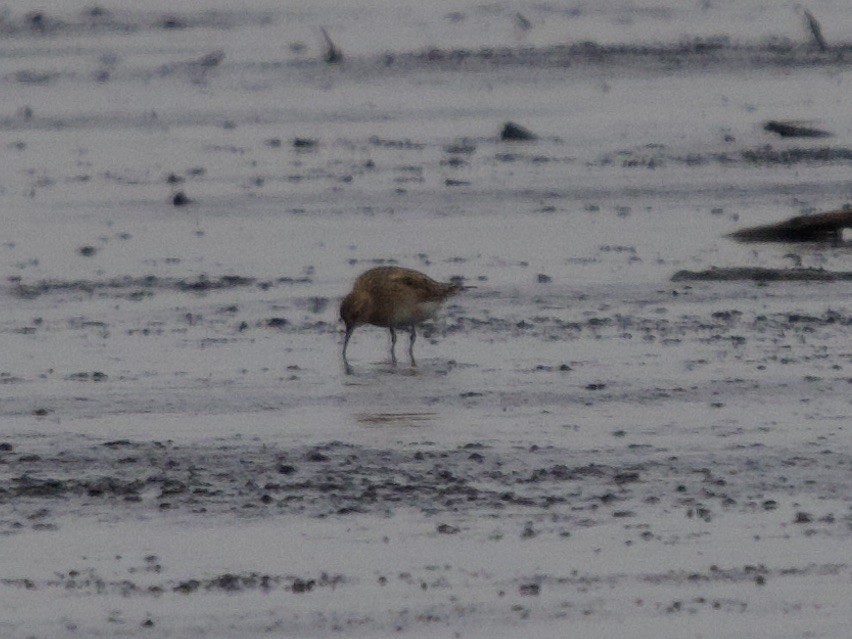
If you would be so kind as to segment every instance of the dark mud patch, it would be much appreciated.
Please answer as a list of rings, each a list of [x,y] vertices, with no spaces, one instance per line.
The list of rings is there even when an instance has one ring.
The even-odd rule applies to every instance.
[[[11,477],[0,485],[0,504],[9,506],[21,499],[54,500],[78,499],[88,505],[119,500],[143,509],[165,510],[178,509],[198,513],[228,511],[250,515],[262,512],[303,513],[315,516],[383,511],[397,507],[414,507],[428,513],[477,507],[501,510],[510,504],[543,508],[566,500],[566,495],[552,489],[568,482],[593,482],[599,486],[594,493],[623,492],[629,484],[639,481],[639,469],[584,465],[576,467],[556,463],[530,469],[516,466],[511,458],[482,449],[421,450],[405,453],[392,450],[372,449],[337,442],[301,449],[278,450],[274,448],[247,449],[222,446],[202,451],[182,448],[167,443],[118,440],[47,458],[22,453],[4,458],[4,467]]]
[[[625,455],[607,463],[589,463],[587,452],[540,446],[499,451],[476,443],[450,448],[427,446],[401,451],[334,442],[309,447],[281,448],[269,444],[252,446],[221,444],[181,447],[168,442],[140,442],[113,440],[40,455],[17,449],[0,455],[4,478],[0,480],[0,528],[7,533],[33,527],[31,514],[38,513],[37,526],[52,525],[52,518],[70,512],[78,514],[125,510],[128,516],[172,512],[208,516],[217,514],[244,517],[299,515],[322,518],[360,513],[392,514],[399,509],[412,509],[428,516],[492,516],[515,513],[530,517],[558,515],[559,530],[589,526],[620,517],[631,519],[644,517],[650,505],[661,503],[707,522],[728,512],[755,512],[768,500],[777,505],[776,491],[786,492],[799,471],[807,476],[798,493],[831,494],[843,490],[843,471],[851,461],[843,453],[821,452],[818,460],[792,454],[781,458],[755,457],[753,450],[703,454],[700,460],[674,457],[660,448],[632,448],[625,441]],[[830,528],[844,523],[833,516],[813,524]],[[785,475],[778,478],[775,468],[785,466]]]

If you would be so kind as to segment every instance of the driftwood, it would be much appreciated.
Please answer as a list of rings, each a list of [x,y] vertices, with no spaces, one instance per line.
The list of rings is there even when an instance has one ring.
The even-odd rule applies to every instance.
[[[703,271],[680,270],[671,277],[672,282],[697,281],[743,281],[766,282],[801,281],[827,282],[846,281],[852,281],[852,271],[827,271],[822,269],[806,268],[778,269],[754,267],[714,268]]]
[[[804,126],[795,122],[770,120],[764,124],[764,130],[775,133],[782,137],[797,137],[808,138],[831,137],[832,133],[822,130],[810,127]]]
[[[820,24],[810,11],[804,9],[804,17],[814,43],[822,52],[828,51],[829,47],[822,33]]]
[[[324,28],[319,28],[322,34],[326,44],[326,48],[323,59],[327,64],[336,64],[342,62],[343,58],[343,53],[334,43],[328,33]]]
[[[852,209],[844,209],[835,211],[811,215],[805,215],[794,217],[779,223],[746,228],[730,234],[729,237],[743,242],[829,242],[840,243],[842,239],[842,233],[844,228],[852,228]]]

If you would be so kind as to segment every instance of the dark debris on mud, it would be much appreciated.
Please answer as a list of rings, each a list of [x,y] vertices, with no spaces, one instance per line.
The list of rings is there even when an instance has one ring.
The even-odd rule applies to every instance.
[[[10,503],[22,498],[62,499],[78,498],[91,504],[93,499],[115,499],[161,510],[185,509],[196,513],[237,510],[248,514],[269,507],[278,512],[298,512],[316,516],[381,511],[403,505],[416,507],[428,513],[475,506],[501,509],[508,505],[547,507],[567,499],[544,488],[548,483],[591,479],[617,489],[639,478],[634,470],[622,471],[600,465],[571,468],[561,464],[529,471],[500,456],[483,455],[482,451],[464,448],[445,451],[420,450],[408,453],[369,449],[339,442],[296,450],[277,451],[268,446],[260,450],[239,450],[225,446],[202,453],[161,442],[133,442],[119,439],[76,454],[61,454],[49,459],[23,453],[3,456],[2,462],[11,476],[5,486],[0,483],[0,503]]]
[[[852,163],[852,149],[842,146],[824,146],[812,148],[797,147],[789,148],[776,148],[769,144],[758,147],[726,150],[706,153],[702,152],[687,153],[673,152],[664,145],[651,144],[638,149],[625,149],[603,156],[590,166],[619,166],[626,169],[660,169],[670,164],[691,167],[698,167],[711,165],[752,167],[757,166],[788,166],[833,163]]]
[[[133,595],[145,595],[158,597],[170,592],[186,595],[202,592],[222,592],[231,594],[257,590],[266,593],[282,590],[297,594],[307,593],[324,588],[334,589],[346,581],[342,575],[323,572],[316,577],[308,577],[251,572],[239,573],[223,573],[216,576],[163,581],[147,585],[132,577],[140,572],[158,574],[162,568],[156,561],[156,556],[152,556],[152,560],[146,562],[144,566],[130,569],[128,577],[123,579],[107,579],[93,569],[58,572],[50,579],[10,578],[0,579],[0,584],[31,591],[58,589],[64,592],[93,595],[104,595],[117,594],[125,597]]]
[[[777,349],[766,331],[775,330],[795,334],[804,330],[812,333],[815,329],[842,330],[852,323],[852,317],[842,309],[829,309],[818,315],[806,315],[795,312],[758,313],[730,308],[705,314],[689,314],[667,317],[656,314],[611,313],[589,314],[578,321],[543,314],[519,322],[515,319],[499,317],[480,318],[465,316],[455,316],[448,319],[445,329],[447,335],[486,331],[492,336],[529,337],[564,340],[592,336],[596,338],[631,339],[669,344],[732,341],[740,345],[747,343],[761,344],[772,348],[762,350],[761,357],[773,358]],[[784,273],[780,274],[771,269],[745,268],[741,269],[715,269],[708,271],[679,271],[671,278],[676,282],[734,281],[749,280],[758,285],[768,282],[785,281]],[[791,269],[790,281],[834,281],[844,279],[834,272],[806,269]]]
[[[337,441],[315,446],[283,449],[267,444],[254,447],[229,444],[181,447],[169,442],[118,440],[86,445],[48,455],[33,454],[17,446],[0,450],[0,532],[11,533],[28,528],[53,526],[53,518],[65,512],[99,512],[123,507],[130,514],[178,512],[193,515],[227,514],[248,517],[297,514],[313,517],[343,516],[355,513],[391,514],[399,509],[414,509],[426,515],[489,513],[525,513],[532,515],[559,510],[578,526],[613,517],[634,517],[650,505],[662,503],[704,520],[731,509],[748,512],[765,509],[763,491],[788,490],[795,467],[807,468],[811,482],[799,490],[825,491],[833,481],[841,491],[842,477],[831,475],[851,463],[844,455],[826,452],[817,460],[795,455],[783,460],[751,458],[748,451],[720,456],[705,455],[698,461],[670,456],[665,450],[648,449],[638,461],[590,465],[581,453],[547,447],[499,452],[477,443],[448,449],[426,447],[405,451],[369,448]],[[777,479],[773,470],[782,463],[788,476]]]

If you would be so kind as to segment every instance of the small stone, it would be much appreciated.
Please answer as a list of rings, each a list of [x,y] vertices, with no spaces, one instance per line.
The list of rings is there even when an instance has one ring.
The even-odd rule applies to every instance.
[[[314,587],[316,583],[315,580],[305,580],[298,578],[296,578],[293,583],[292,588],[292,592],[297,593],[303,593],[311,591]]]
[[[283,328],[289,324],[288,320],[284,318],[274,317],[267,320],[267,326],[271,328]]]
[[[169,30],[174,29],[181,29],[186,28],[187,25],[177,17],[168,16],[163,19],[161,23],[162,28]]]
[[[191,201],[186,194],[182,191],[177,191],[172,198],[172,202],[175,207],[179,207],[183,206],[188,205]]]
[[[802,511],[797,512],[795,517],[794,522],[799,524],[804,523],[811,523],[813,520],[813,516],[809,513]]]
[[[502,130],[500,136],[502,141],[528,141],[535,140],[536,136],[529,130],[524,127],[513,122],[506,122]]]

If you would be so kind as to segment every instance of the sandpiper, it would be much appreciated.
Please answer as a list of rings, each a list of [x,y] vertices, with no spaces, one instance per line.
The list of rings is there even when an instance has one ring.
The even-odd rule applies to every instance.
[[[346,350],[351,336],[356,327],[367,324],[388,328],[391,336],[391,359],[395,365],[396,328],[404,328],[410,331],[409,354],[412,366],[416,366],[413,350],[416,334],[416,324],[433,317],[443,300],[463,289],[460,284],[437,282],[419,271],[393,266],[371,268],[357,278],[351,292],[341,301],[340,318],[344,321],[346,330],[343,348],[343,360],[348,369]]]

